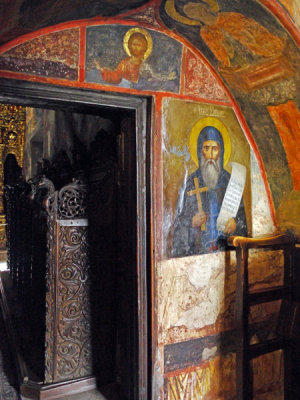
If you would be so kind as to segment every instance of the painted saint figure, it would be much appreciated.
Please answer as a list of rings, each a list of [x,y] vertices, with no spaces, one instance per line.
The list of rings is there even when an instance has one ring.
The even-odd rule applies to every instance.
[[[96,67],[100,72],[102,79],[106,82],[113,84],[118,84],[122,83],[122,86],[127,87],[131,87],[131,84],[139,81],[140,76],[149,81],[153,79],[162,81],[165,80],[174,80],[176,76],[175,72],[172,72],[168,75],[156,73],[145,61],[151,53],[152,49],[152,39],[150,34],[146,30],[139,28],[133,28],[128,30],[124,37],[123,45],[128,56],[119,63],[115,69],[104,68],[95,58],[94,63]]]
[[[243,201],[241,201],[236,217],[228,220],[223,231],[218,231],[217,226],[217,220],[225,193],[230,179],[230,175],[224,168],[224,144],[222,136],[219,130],[212,126],[207,126],[201,130],[198,137],[197,144],[197,155],[199,164],[199,168],[188,177],[179,195],[174,227],[172,253],[174,257],[213,252],[224,248],[224,239],[229,235],[247,235],[247,227]]]
[[[128,49],[130,56],[124,59],[120,62],[115,70],[106,69],[101,66],[97,60],[95,60],[95,64],[101,73],[103,80],[110,83],[118,84],[124,79],[131,82],[138,82],[139,74],[139,70],[142,63],[144,59],[145,54],[148,48],[148,42],[146,38],[141,32],[136,32],[131,34],[128,41]]]

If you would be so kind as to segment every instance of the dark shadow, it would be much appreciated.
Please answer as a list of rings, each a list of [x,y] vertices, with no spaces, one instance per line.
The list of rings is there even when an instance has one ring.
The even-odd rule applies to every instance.
[[[11,400],[18,400],[20,399],[18,391],[18,381],[16,372],[8,344],[8,340],[2,315],[2,312],[0,312],[0,387],[4,390],[7,397]]]
[[[87,174],[88,190],[89,247],[90,251],[91,281],[92,331],[93,366],[99,390],[110,400],[131,400],[135,398],[137,375],[137,286],[136,263],[136,221],[133,217],[136,207],[136,193],[135,159],[134,140],[127,144],[131,146],[131,152],[126,152],[128,159],[124,160],[122,150],[126,144],[120,144],[121,117],[115,121],[115,132],[108,132],[102,129],[98,132],[90,146],[89,163]]]
[[[138,300],[137,251],[137,190],[135,122],[135,113],[130,111],[115,110],[114,115],[106,117],[111,121],[110,129],[99,128],[97,132],[89,142],[73,134],[68,153],[63,149],[58,149],[51,160],[37,159],[37,175],[28,183],[20,177],[17,183],[12,183],[10,176],[14,176],[13,167],[8,167],[7,199],[9,251],[9,257],[12,268],[11,276],[17,292],[13,318],[19,346],[23,357],[32,374],[29,379],[41,382],[45,379],[46,276],[47,272],[47,213],[44,207],[46,191],[39,186],[40,178],[44,176],[53,182],[57,191],[75,179],[86,185],[88,196],[88,241],[90,268],[90,287],[91,327],[93,374],[96,378],[98,390],[109,400],[131,400],[138,399]]]

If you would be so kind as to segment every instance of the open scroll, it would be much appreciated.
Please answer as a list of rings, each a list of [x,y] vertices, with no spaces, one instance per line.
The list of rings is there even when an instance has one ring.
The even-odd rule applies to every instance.
[[[231,218],[235,218],[239,208],[242,197],[245,184],[246,176],[246,167],[236,162],[232,162],[232,171],[231,175],[226,191],[217,221],[217,228],[219,231],[223,231],[227,222]]]

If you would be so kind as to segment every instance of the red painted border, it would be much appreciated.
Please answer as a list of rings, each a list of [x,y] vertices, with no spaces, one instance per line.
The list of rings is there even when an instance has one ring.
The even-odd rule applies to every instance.
[[[85,78],[85,65],[86,45],[86,28],[84,27],[80,27],[80,34],[79,61],[79,75],[78,73],[79,78],[79,82],[84,82]]]
[[[180,93],[183,97],[184,96],[185,88],[185,80],[186,82],[185,75],[186,57],[186,55],[187,51],[186,46],[183,46],[182,54],[181,67],[181,74],[180,79],[181,77],[180,88]]]
[[[163,217],[163,163],[161,155],[162,155],[162,101],[164,96],[157,92],[155,100],[155,124],[156,124],[154,133],[153,138],[153,171],[152,175],[154,179],[153,180],[153,196],[152,200],[155,205],[155,210],[154,221],[159,221],[162,225]],[[163,253],[163,228],[158,229],[155,225],[156,238],[155,236],[155,250],[156,248],[155,259],[161,261]]]
[[[210,362],[209,361],[205,361],[200,364],[186,368],[179,369],[171,372],[165,373],[164,374],[164,379],[166,379],[178,376],[199,370],[201,370],[210,366]]]

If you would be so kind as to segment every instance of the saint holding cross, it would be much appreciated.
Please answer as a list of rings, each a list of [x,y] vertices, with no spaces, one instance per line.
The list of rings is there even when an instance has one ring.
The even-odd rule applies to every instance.
[[[224,168],[224,157],[228,161],[228,151],[226,155],[223,137],[219,129],[214,126],[205,126],[200,132],[197,139],[197,149],[198,169],[188,177],[183,187],[179,197],[174,226],[172,256],[181,256],[206,253],[222,249],[221,241],[228,235],[247,235],[247,231],[246,218],[242,200],[239,209],[235,218],[229,218],[222,232],[218,231],[217,226],[217,219],[219,215],[223,199],[230,179],[230,175]]]

